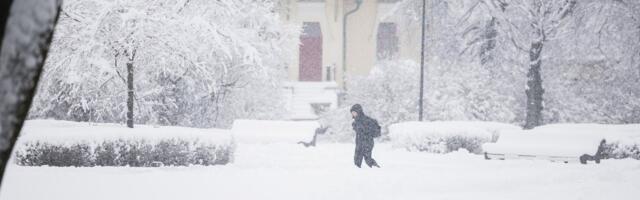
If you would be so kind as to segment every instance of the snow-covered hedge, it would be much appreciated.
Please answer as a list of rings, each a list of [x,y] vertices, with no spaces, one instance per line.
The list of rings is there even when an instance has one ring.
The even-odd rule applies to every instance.
[[[640,142],[638,142],[634,144],[626,144],[618,142],[610,142],[606,144],[605,145],[604,151],[603,153],[605,158],[612,159],[617,159],[632,158],[638,160],[640,160]]]
[[[435,122],[407,122],[394,124],[389,127],[390,133],[390,138],[393,146],[399,148],[405,148],[411,151],[424,151],[434,153],[448,153],[462,148],[466,149],[470,152],[478,154],[482,153],[482,144],[496,141],[502,131],[519,129],[519,127],[513,125],[493,122],[467,121],[439,121]]]
[[[78,167],[101,166],[128,166],[137,167],[160,166],[218,165],[232,162],[235,146],[229,131],[213,129],[201,129],[177,127],[163,127],[137,126],[134,130],[115,124],[95,124],[46,120],[36,120],[27,122],[21,134],[15,155],[17,164],[27,166],[74,166]]]

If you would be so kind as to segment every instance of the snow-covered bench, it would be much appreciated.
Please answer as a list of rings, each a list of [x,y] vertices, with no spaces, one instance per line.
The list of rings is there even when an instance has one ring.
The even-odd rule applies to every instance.
[[[242,143],[288,143],[295,144],[301,141],[310,141],[313,139],[315,132],[321,125],[316,121],[280,121],[258,120],[235,120],[232,129],[232,133],[237,142]]]
[[[558,161],[567,163],[572,162],[584,162],[587,160],[595,160],[598,164],[601,158],[601,153],[604,138],[591,135],[561,134],[539,133],[535,131],[516,131],[501,134],[500,137],[496,143],[488,143],[483,145],[484,154],[486,159],[542,159],[554,161]]]

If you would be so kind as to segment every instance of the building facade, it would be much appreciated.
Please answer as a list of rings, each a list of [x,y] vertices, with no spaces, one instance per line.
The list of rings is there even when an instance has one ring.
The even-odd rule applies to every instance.
[[[413,59],[417,61],[419,57],[419,31],[407,31],[403,24],[396,22],[394,18],[388,17],[396,4],[400,0],[362,0],[359,7],[356,0],[280,0],[280,9],[282,20],[298,25],[303,28],[300,38],[300,44],[292,44],[291,48],[297,49],[297,53],[288,67],[290,81],[313,82],[328,82],[335,81],[339,86],[343,86],[345,82],[345,77],[357,75],[366,75],[378,60],[395,58],[402,59]],[[347,53],[343,62],[343,52]],[[346,43],[344,36],[346,32]]]
[[[289,82],[286,92],[292,114],[292,119],[314,119],[320,106],[324,110],[337,107],[338,92],[348,86],[348,77],[367,75],[377,61],[389,59],[411,59],[418,61],[420,54],[420,31],[408,31],[403,23],[398,23],[395,18],[389,17],[399,0],[280,0],[278,7],[282,20],[300,26],[302,30],[299,44],[292,44],[289,48],[296,49],[296,54],[287,67]]]

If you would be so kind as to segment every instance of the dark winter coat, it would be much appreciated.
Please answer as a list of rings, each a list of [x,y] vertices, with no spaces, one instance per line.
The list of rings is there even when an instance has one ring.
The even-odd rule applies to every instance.
[[[378,125],[377,121],[365,115],[362,108],[358,103],[351,107],[351,112],[355,111],[358,115],[357,116],[352,124],[353,129],[356,133],[356,145],[360,145],[373,146],[374,141],[373,140],[377,133],[379,133],[380,126]]]

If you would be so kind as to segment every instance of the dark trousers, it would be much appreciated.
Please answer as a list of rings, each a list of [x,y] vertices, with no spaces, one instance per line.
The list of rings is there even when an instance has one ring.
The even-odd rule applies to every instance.
[[[377,163],[372,157],[372,152],[374,144],[372,141],[371,143],[367,144],[360,144],[356,143],[356,146],[354,158],[354,162],[357,167],[361,167],[362,161],[364,159],[366,163],[369,167],[373,167],[374,166],[379,167]]]

